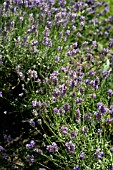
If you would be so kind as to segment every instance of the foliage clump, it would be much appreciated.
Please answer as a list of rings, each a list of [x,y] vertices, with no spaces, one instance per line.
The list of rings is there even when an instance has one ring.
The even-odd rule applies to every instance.
[[[34,169],[44,170],[48,169],[52,170],[57,169],[75,170],[92,169],[96,170],[99,169],[113,169],[113,86],[112,82],[113,78],[113,53],[112,49],[113,45],[113,16],[110,16],[109,5],[106,1],[88,0],[79,1],[69,0],[34,0],[30,1],[14,0],[11,3],[7,2],[3,2],[0,20],[0,73],[1,77],[0,88],[0,101],[1,105],[0,110],[0,160],[1,166],[7,169]]]

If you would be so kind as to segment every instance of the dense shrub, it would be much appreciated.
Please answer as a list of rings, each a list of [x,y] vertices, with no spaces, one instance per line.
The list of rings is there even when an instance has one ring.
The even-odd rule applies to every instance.
[[[50,170],[61,169],[72,170],[89,169],[112,169],[113,155],[113,86],[112,82],[113,78],[113,53],[112,49],[113,45],[113,16],[110,16],[109,7],[107,1],[85,0],[81,1],[69,0],[60,0],[56,1],[52,0],[17,0],[13,0],[12,3],[4,2],[2,9],[0,21],[1,25],[0,30],[0,73],[1,77],[0,88],[0,101],[1,105],[0,110],[0,159],[1,167],[8,169],[52,169]]]

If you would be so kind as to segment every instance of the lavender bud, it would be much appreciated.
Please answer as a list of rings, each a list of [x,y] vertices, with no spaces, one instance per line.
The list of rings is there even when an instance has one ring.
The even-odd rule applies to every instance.
[[[0,93],[0,97],[3,97],[2,92],[1,90]]]
[[[113,90],[111,89],[109,89],[108,92],[108,96],[109,96],[113,95]]]
[[[59,113],[59,110],[55,107],[53,110],[54,115],[55,114]]]
[[[33,119],[30,119],[29,122],[32,127],[35,127],[35,123]]]
[[[113,146],[111,149],[110,147],[110,152],[113,153]]]
[[[75,138],[77,135],[77,133],[73,131],[70,133],[72,138]]]
[[[61,129],[61,133],[63,134],[67,134],[67,132],[68,128],[66,126],[62,126]]]
[[[72,169],[75,170],[81,170],[81,168],[77,165]]]
[[[32,106],[35,107],[37,106],[37,101],[32,101]]]
[[[81,152],[80,155],[80,159],[83,160],[84,158],[84,152]]]

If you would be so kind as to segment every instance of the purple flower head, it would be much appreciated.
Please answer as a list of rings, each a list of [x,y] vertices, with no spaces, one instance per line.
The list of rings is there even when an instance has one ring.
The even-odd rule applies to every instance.
[[[63,85],[59,85],[59,88],[61,92],[62,97],[66,94],[67,88],[65,85],[66,84],[61,84]]]
[[[2,92],[1,90],[0,93],[0,97],[3,97]]]
[[[104,11],[105,12],[107,13],[109,10],[109,6],[105,6]]]
[[[37,153],[39,152],[39,149],[38,148],[34,148],[33,151]]]
[[[28,35],[30,33],[32,33],[32,29],[28,29],[27,31]]]
[[[32,140],[31,139],[30,144],[33,149],[36,144],[34,140]]]
[[[83,95],[85,90],[84,88],[79,88],[80,93]]]
[[[68,51],[67,54],[67,56],[72,56],[72,51]]]
[[[113,146],[111,149],[110,147],[110,152],[113,153]]]
[[[60,46],[58,46],[58,51],[61,52],[62,51],[62,47]]]
[[[41,101],[39,101],[38,100],[37,105],[40,109],[42,106],[42,105]]]
[[[111,170],[113,170],[113,165],[110,165],[109,168]]]
[[[32,41],[32,46],[37,46],[38,45],[38,41]]]
[[[66,30],[66,35],[70,35],[70,30]]]
[[[21,72],[18,72],[18,75],[23,78],[24,76],[25,75]]]
[[[52,80],[54,84],[54,86],[56,86],[58,82],[58,80],[57,76],[54,76],[52,79]]]
[[[113,47],[113,38],[110,38],[109,45],[109,47]]]
[[[36,26],[34,25],[32,25],[31,29],[32,27],[32,31],[35,31],[36,30]]]
[[[102,121],[102,113],[98,112],[93,113],[95,114],[96,118],[97,121],[100,122]]]
[[[113,16],[109,16],[109,18],[108,19],[111,24],[113,24]]]
[[[61,133],[63,134],[67,134],[67,132],[68,128],[66,126],[62,126],[61,129]]]
[[[109,76],[109,72],[110,71],[106,70],[104,71],[103,72],[103,77],[106,78]]]
[[[30,119],[29,122],[32,127],[35,127],[35,123],[33,119]]]
[[[52,97],[52,101],[56,102],[57,98],[56,100],[56,97]]]
[[[59,113],[59,109],[57,109],[56,106],[53,110],[54,115],[55,114]]]
[[[97,77],[95,80],[95,85],[99,85],[100,81],[101,80]]]
[[[49,28],[53,27],[52,26],[52,22],[51,21],[47,21],[47,23],[46,23]]]
[[[77,97],[76,96],[76,92],[73,92],[72,95],[73,98]]]
[[[68,142],[67,141],[65,145],[67,149],[72,155],[74,153],[76,148],[75,144],[71,141]]]
[[[71,19],[75,19],[77,16],[77,14],[75,13],[71,13]]]
[[[106,121],[107,124],[112,124],[113,122],[113,118],[107,118]]]
[[[87,134],[89,129],[88,128],[87,126],[84,126],[81,131],[83,132],[81,133]]]
[[[88,42],[86,41],[84,41],[82,45],[83,46],[89,45],[88,44]]]
[[[0,152],[2,151],[6,151],[5,150],[1,145],[0,147]]]
[[[77,100],[76,98],[76,102],[75,100],[76,104],[82,103],[82,98],[78,98]]]
[[[93,87],[95,87],[95,82],[96,81],[92,80],[89,82],[89,86],[90,85]]]
[[[84,114],[84,118],[86,121],[90,121],[92,116],[92,114],[90,113],[86,113],[88,114]]]
[[[91,96],[90,94],[91,98],[96,98],[96,94],[91,94]]]
[[[109,89],[108,92],[108,96],[109,96],[113,95],[113,90],[111,89]]]
[[[59,61],[60,59],[60,57],[59,56],[55,56],[54,59],[55,61]]]
[[[25,17],[21,16],[18,18],[22,21],[25,19],[23,18]]]
[[[105,47],[102,51],[101,56],[103,59],[110,51],[107,47],[105,50]]]
[[[37,106],[37,101],[32,101],[32,106],[35,107]]]
[[[73,131],[70,133],[70,134],[72,138],[72,139],[76,137],[77,136],[77,132]]]
[[[26,149],[31,149],[31,145],[30,144],[26,144]]]
[[[87,79],[84,80],[84,81],[87,86],[89,84],[89,80]]]
[[[37,72],[37,71],[29,69],[28,72],[29,73],[27,73],[29,78],[34,78],[34,79],[38,77]]]
[[[104,104],[100,102],[98,103],[97,104],[97,108],[98,108]]]
[[[60,108],[59,111],[61,115],[65,113],[66,111],[65,112],[64,108]]]
[[[72,80],[71,82],[70,80],[70,85],[72,88],[76,87],[77,83],[76,81]]]
[[[29,155],[28,153],[27,157],[27,161],[31,163],[35,162],[34,161],[34,155]]]
[[[59,90],[53,90],[53,93],[54,97],[58,97],[60,93]]]
[[[92,41],[92,44],[95,48],[97,44],[96,45],[96,41]]]
[[[94,4],[94,0],[88,0],[88,3],[93,4]]]
[[[2,55],[0,53],[0,61],[2,59]]]
[[[98,111],[99,109],[99,113],[106,113],[108,109],[107,110],[106,106],[102,105],[103,106],[99,106]]]
[[[73,44],[73,48],[77,48],[78,44],[78,42],[76,42]]]
[[[76,26],[73,25],[72,28],[73,32],[74,31],[76,30]]]
[[[98,133],[101,134],[102,134],[103,131],[100,129],[98,129]]]
[[[48,151],[53,153],[58,151],[58,147],[56,143],[54,142],[53,141],[52,145],[47,145],[46,149],[48,150]]]
[[[61,68],[62,72],[66,73],[67,69],[64,67]]]
[[[113,105],[110,105],[110,109],[113,110]]]
[[[13,20],[11,23],[10,23],[13,28],[15,24],[15,23]]]
[[[81,117],[79,107],[77,110],[76,108],[76,112],[75,121],[77,123],[79,123],[81,119],[80,120]]]
[[[98,150],[97,148],[95,154],[94,152],[94,157],[97,159],[103,159],[101,158],[105,156],[105,155],[103,151],[100,151],[99,147]]]
[[[66,1],[64,0],[60,0],[58,3],[59,6],[63,7],[66,3]]]
[[[80,23],[81,26],[84,26],[85,24],[82,20]]]
[[[77,165],[72,169],[75,170],[81,170],[81,168]]]
[[[80,108],[76,109],[76,116],[80,116],[80,109],[78,109]]]
[[[88,74],[89,77],[91,77],[95,75],[95,72],[94,71],[90,71]],[[94,80],[94,82],[95,82],[95,81]]]
[[[71,109],[69,102],[68,104],[67,102],[64,106],[64,110],[67,111]]]
[[[81,152],[80,155],[80,159],[83,160],[85,156],[84,157],[84,152]]]
[[[81,15],[80,17],[80,21],[84,21],[85,17]]]

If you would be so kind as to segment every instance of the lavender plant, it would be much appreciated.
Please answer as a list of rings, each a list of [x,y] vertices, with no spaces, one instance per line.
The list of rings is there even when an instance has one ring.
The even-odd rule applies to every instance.
[[[12,0],[11,2],[7,1],[3,3],[0,21],[0,63],[1,67],[0,100],[1,104],[0,127],[0,166],[9,169],[41,169],[45,170],[64,169],[68,170],[99,169],[112,169],[113,165],[113,87],[112,83],[113,77],[113,53],[112,49],[113,45],[113,18],[109,9],[109,3],[103,0],[85,0],[79,1],[69,0],[23,0]]]

